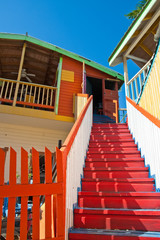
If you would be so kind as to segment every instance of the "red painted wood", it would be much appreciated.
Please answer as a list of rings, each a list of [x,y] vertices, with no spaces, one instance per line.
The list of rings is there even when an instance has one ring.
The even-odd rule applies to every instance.
[[[5,153],[0,147],[0,165],[1,163],[0,172],[0,186],[3,186],[4,182],[4,172],[5,158]],[[0,198],[0,219],[2,219],[2,210],[3,202],[3,198]],[[1,234],[1,227],[2,223],[0,220],[0,236]]]
[[[39,232],[40,216],[40,201],[39,196],[34,196],[33,199],[33,209],[32,207],[33,213],[33,225],[32,223],[33,228],[32,233],[33,231],[33,239],[39,239]],[[39,154],[33,147],[32,150],[32,158],[33,174],[33,183],[35,184],[39,184],[40,182],[40,178],[39,161]]]
[[[14,234],[15,218],[15,210],[16,198],[14,197],[10,197],[8,201],[8,211],[7,228],[7,232],[6,236],[7,240],[11,240],[14,239]],[[9,181],[9,185],[14,187],[16,184],[16,153],[11,147],[10,149],[10,172]]]
[[[81,207],[74,210],[74,228],[94,229],[119,229],[124,230],[128,229],[132,230],[149,231],[155,231],[159,232],[160,226],[160,193],[155,193],[154,178],[148,178],[148,168],[144,167],[144,161],[128,130],[126,124],[94,124],[93,127],[84,170],[84,177],[82,180],[82,192],[79,192],[78,197],[78,206]],[[116,233],[104,236],[102,232],[97,234],[71,233],[69,235],[69,240],[78,239],[97,239],[101,240],[112,239],[148,239],[152,239],[152,237],[144,238],[142,233],[140,236],[120,236]]]
[[[28,197],[21,197],[21,213],[20,230],[20,238],[23,239],[27,239],[27,220],[28,216],[27,209]],[[22,147],[21,150],[21,184],[28,184],[28,154]]]
[[[46,238],[50,238],[52,237],[51,226],[51,195],[46,195],[45,198],[45,236]],[[45,150],[45,183],[52,183],[52,154],[46,147]]]

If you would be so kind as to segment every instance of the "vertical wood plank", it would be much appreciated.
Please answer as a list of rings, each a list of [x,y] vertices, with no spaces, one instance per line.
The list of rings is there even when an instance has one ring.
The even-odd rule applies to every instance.
[[[53,195],[53,234],[55,238],[56,236],[56,231],[57,227],[56,226],[57,212],[56,213],[57,209],[57,206],[56,208],[57,204],[57,196],[55,195]]]
[[[0,185],[3,185],[4,183],[4,172],[5,158],[5,153],[0,147],[0,167],[1,165],[0,170]],[[2,215],[2,210],[3,202],[3,198],[0,198],[0,236],[1,234],[1,227],[2,221],[1,223]]]
[[[20,239],[24,240],[27,239],[27,217],[28,215],[27,210],[28,204],[27,206],[28,201],[28,197],[22,197],[21,200],[21,213],[20,230]],[[21,184],[28,184],[28,154],[22,147],[21,150]]]
[[[9,240],[13,240],[14,238],[14,234],[15,218],[15,210],[16,198],[14,197],[10,197],[8,203],[8,213],[7,226],[7,230],[6,239]],[[13,189],[15,184],[16,186],[16,151],[15,153],[14,149],[10,148],[10,168],[9,185],[12,185]]]
[[[64,209],[63,194],[58,194],[57,197],[57,221],[56,225],[57,223],[56,230],[56,237],[59,237],[64,235],[64,228],[65,230],[64,221]],[[62,153],[56,146],[56,152],[57,168],[57,182],[63,182],[63,170],[62,157]]]
[[[52,237],[51,228],[51,195],[46,195],[45,198],[45,236],[46,238],[50,238]],[[46,185],[48,183],[52,183],[52,154],[46,147],[45,150],[45,181]],[[46,186],[47,188],[47,185]]]
[[[39,232],[40,216],[40,203],[39,196],[34,196],[33,199],[33,221],[32,228],[33,226],[32,238],[33,240],[38,239],[39,239]],[[33,147],[32,150],[32,158],[33,174],[33,183],[35,184],[39,184],[40,182],[40,177],[39,160],[39,154]]]

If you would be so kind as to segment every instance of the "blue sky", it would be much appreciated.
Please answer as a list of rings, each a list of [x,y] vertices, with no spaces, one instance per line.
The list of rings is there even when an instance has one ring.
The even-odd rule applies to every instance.
[[[1,15],[0,28],[0,32],[16,33],[25,34],[27,31],[29,35],[48,42],[73,52],[97,62],[105,66],[109,67],[107,59],[110,55],[131,23],[124,15],[135,9],[138,0],[113,0],[115,1],[103,0],[96,1],[86,0],[29,0],[25,1],[21,0],[7,0],[3,1],[1,0],[0,3]],[[121,65],[111,68],[123,74],[123,66]],[[134,74],[134,67],[133,72]]]

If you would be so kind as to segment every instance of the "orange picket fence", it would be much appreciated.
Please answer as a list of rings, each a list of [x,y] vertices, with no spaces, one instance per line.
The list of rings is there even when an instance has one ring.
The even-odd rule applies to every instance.
[[[6,220],[6,231],[4,239],[11,240],[15,239],[15,232],[19,232],[20,239],[24,240],[27,239],[32,239],[36,240],[41,239],[40,234],[40,222],[41,218],[40,197],[45,195],[45,212],[44,223],[43,229],[45,229],[45,240],[52,240],[50,239],[60,240],[64,239],[64,216],[63,201],[64,203],[63,194],[63,178],[62,163],[59,158],[56,163],[57,167],[57,182],[55,183],[52,182],[52,154],[46,147],[45,152],[45,183],[40,183],[39,153],[33,147],[32,152],[32,161],[33,183],[31,184],[29,183],[28,174],[28,153],[21,147],[21,183],[19,184],[16,183],[17,179],[16,174],[16,167],[17,155],[14,149],[10,148],[10,165],[9,184],[7,185],[4,184],[4,176],[5,156],[5,152],[0,148],[0,213],[1,217],[0,226],[0,231],[3,232],[3,226]],[[8,198],[8,215],[6,219],[2,216],[2,211],[4,202],[4,198]],[[20,212],[18,218],[15,214],[16,208],[16,201],[17,197],[21,197],[21,205]],[[30,213],[28,213],[28,198],[32,196],[32,209]],[[17,227],[17,218],[19,219],[19,227]]]

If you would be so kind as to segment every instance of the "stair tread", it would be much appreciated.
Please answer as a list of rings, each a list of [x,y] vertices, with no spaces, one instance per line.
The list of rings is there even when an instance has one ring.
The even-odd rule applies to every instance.
[[[138,197],[136,196],[141,197],[160,197],[160,193],[158,192],[107,192],[101,191],[97,192],[89,191],[82,191],[78,193],[80,197],[81,196],[100,196],[98,197],[113,196],[118,197],[120,196],[125,197],[123,196],[128,197]]]
[[[128,236],[135,236],[152,237],[156,237],[160,238],[160,232],[143,231],[124,230],[115,230],[99,229],[92,229],[76,228],[71,228],[69,231],[69,233],[86,234],[104,235],[111,235]]]
[[[96,179],[88,178],[82,178],[82,182],[116,182],[114,183],[121,182],[129,183],[134,182],[154,182],[154,178],[106,178],[105,180],[102,178],[94,178]]]
[[[111,215],[135,215],[133,216],[146,215],[151,216],[155,215],[160,216],[160,209],[135,209],[117,208],[96,208],[80,207],[76,207],[74,210],[75,213],[84,214],[94,214]]]
[[[148,171],[148,167],[109,167],[103,168],[105,167],[101,168],[103,167],[100,168],[96,167],[88,168],[90,167],[86,167],[85,166],[84,171]]]

